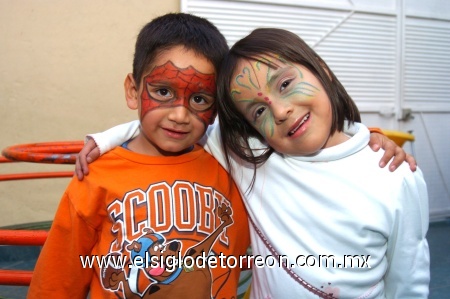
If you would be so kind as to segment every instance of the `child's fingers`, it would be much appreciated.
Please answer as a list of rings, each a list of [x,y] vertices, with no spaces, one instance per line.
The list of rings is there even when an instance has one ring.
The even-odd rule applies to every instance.
[[[404,160],[406,156],[406,154],[402,148],[400,147],[394,142],[385,136],[383,136],[381,144],[381,148],[383,148],[385,152],[384,153],[381,159],[379,164],[382,168],[386,166],[392,158],[394,158],[389,167],[390,171],[394,171]]]
[[[82,180],[84,176],[89,174],[89,170],[88,163],[89,163],[96,159],[100,154],[95,142],[91,139],[89,139],[79,153],[76,160],[75,167],[75,172],[79,180]],[[98,153],[97,156],[95,155],[96,149]]]
[[[417,169],[417,164],[415,158],[411,155],[407,154],[402,147],[398,146],[395,142],[387,138],[383,140],[382,148],[386,151],[380,161],[380,167],[383,167],[389,164],[389,171],[395,171],[405,160],[409,165],[411,170],[414,171]]]
[[[381,159],[380,158],[379,166],[382,168],[384,168],[389,162],[395,154],[395,150],[391,149],[385,149],[385,151]]]
[[[75,164],[75,173],[78,179],[79,180],[81,181],[83,179],[84,175],[79,158],[77,157]]]
[[[95,148],[91,150],[88,154],[86,158],[88,164],[94,161],[100,157],[100,152],[98,148],[99,147],[95,147]],[[87,168],[87,165],[86,166]]]
[[[82,180],[84,176],[89,174],[88,164],[86,160],[86,156],[83,152],[83,149],[78,155],[76,160],[75,167],[75,172],[77,176],[78,180]]]
[[[406,156],[406,152],[400,147],[397,146],[394,151],[394,155],[392,160],[389,165],[389,170],[392,172],[396,170],[405,160]]]
[[[408,154],[407,153],[405,161],[409,164],[411,171],[416,171],[417,169],[417,163],[415,159],[412,155]]]

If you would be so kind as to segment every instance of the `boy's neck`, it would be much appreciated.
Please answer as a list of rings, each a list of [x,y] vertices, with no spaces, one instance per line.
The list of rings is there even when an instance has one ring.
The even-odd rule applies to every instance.
[[[156,156],[167,157],[180,156],[186,154],[190,152],[194,149],[195,145],[192,145],[180,151],[176,152],[172,152],[166,151],[156,146],[148,139],[142,134],[140,134],[134,138],[130,140],[126,143],[126,149],[127,149],[133,152],[149,156]]]

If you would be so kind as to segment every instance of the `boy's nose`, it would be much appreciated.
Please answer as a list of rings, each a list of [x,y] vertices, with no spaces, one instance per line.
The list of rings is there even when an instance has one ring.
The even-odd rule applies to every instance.
[[[171,110],[169,114],[169,120],[173,121],[177,123],[187,123],[189,122],[189,118],[190,112],[185,106],[179,105],[181,106],[176,106],[170,109]]]

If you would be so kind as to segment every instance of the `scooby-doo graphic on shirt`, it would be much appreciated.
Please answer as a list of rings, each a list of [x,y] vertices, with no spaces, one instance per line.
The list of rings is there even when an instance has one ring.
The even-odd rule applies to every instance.
[[[228,239],[226,233],[226,228],[234,223],[230,204],[226,198],[218,192],[214,192],[214,197],[204,201],[191,202],[185,199],[181,204],[164,202],[164,197],[159,197],[158,204],[154,201],[151,207],[148,198],[136,196],[140,194],[150,194],[136,190],[126,194],[122,200],[116,200],[107,208],[113,222],[112,231],[118,238],[112,242],[108,257],[111,261],[105,266],[100,268],[100,276],[103,288],[115,293],[120,298],[215,298],[220,292],[221,287],[229,278],[230,270],[219,263],[219,258],[215,259],[214,269],[210,269],[209,257],[222,255],[223,248],[228,248]],[[158,194],[156,187],[150,186],[152,194]],[[128,215],[134,215],[132,220]],[[143,216],[150,214],[147,219]],[[152,213],[147,212],[153,209]],[[118,261],[122,263],[121,267]]]

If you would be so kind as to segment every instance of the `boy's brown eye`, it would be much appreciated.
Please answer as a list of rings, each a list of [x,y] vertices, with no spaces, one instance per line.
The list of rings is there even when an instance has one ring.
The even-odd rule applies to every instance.
[[[205,99],[203,97],[199,96],[195,96],[193,99],[194,102],[198,104],[201,104],[205,102]]]
[[[191,100],[190,105],[192,109],[199,111],[203,111],[208,109],[213,105],[214,101],[214,99],[207,97],[199,95],[196,95],[191,98]]]
[[[167,96],[169,94],[169,90],[165,89],[161,89],[158,91],[160,95],[165,96]]]
[[[149,93],[153,99],[160,101],[167,101],[172,99],[173,95],[172,91],[170,89],[164,88],[160,88],[158,89],[153,89],[153,92],[150,88]]]

